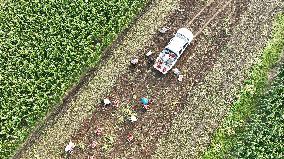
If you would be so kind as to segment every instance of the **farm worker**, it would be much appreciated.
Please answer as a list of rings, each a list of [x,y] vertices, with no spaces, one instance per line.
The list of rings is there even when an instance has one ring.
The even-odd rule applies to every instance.
[[[131,110],[136,110],[137,108],[137,106],[135,105],[131,107],[133,109]]]
[[[150,56],[154,53],[150,50],[147,54],[146,52],[146,57],[148,61],[148,64],[152,64],[154,61],[155,60],[153,56]]]
[[[116,108],[120,107],[119,106],[119,101],[117,100],[116,99],[113,103],[113,107]]]
[[[148,64],[153,64],[155,60],[153,56],[149,56],[148,59]]]
[[[180,81],[182,81],[184,76],[183,75],[179,75],[178,77],[178,81],[182,82]]]
[[[104,106],[110,106],[111,105],[111,101],[107,98],[106,98],[103,100]]]
[[[137,117],[135,115],[131,115],[129,119],[131,122],[136,122],[137,121]]]
[[[173,73],[178,76],[180,75],[180,73],[179,69],[175,68],[171,70],[173,71]]]
[[[149,105],[149,99],[144,97],[142,97],[141,100],[140,100],[143,105]]]
[[[147,98],[143,97],[143,99],[142,97],[140,101],[142,104],[144,109],[147,110],[149,109],[149,106],[152,102],[152,100],[150,100]]]
[[[159,32],[163,34],[167,32],[170,28],[168,27],[164,27],[160,29]]]
[[[75,148],[75,144],[70,140],[69,144],[65,147],[65,151],[66,153],[70,153],[70,155],[73,151],[74,146]]]
[[[137,65],[138,64],[138,60],[139,59],[135,58],[130,61],[133,66]]]
[[[92,143],[90,145],[91,148],[95,148],[98,144],[96,141],[92,141]]]
[[[88,156],[88,159],[95,159],[95,158],[94,154],[93,156]]]

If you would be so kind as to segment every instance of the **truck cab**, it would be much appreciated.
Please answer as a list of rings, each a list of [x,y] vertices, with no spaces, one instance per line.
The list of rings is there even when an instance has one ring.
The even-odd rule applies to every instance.
[[[154,68],[158,70],[160,72],[164,74],[165,74],[174,66],[178,59],[182,54],[186,48],[193,39],[193,35],[191,31],[190,31],[186,28],[180,28],[175,35],[170,41],[166,47],[161,51],[154,64]]]

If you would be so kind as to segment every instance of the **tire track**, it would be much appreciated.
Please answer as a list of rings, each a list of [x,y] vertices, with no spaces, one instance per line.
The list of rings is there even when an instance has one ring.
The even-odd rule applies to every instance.
[[[275,12],[275,8],[280,8],[280,5],[275,1],[268,4],[262,2],[238,1],[234,5],[247,6],[242,11],[242,7],[235,9],[233,16],[237,13],[242,14],[242,20],[240,25],[234,27],[231,33],[235,34],[229,42],[230,48],[223,50],[219,60],[214,68],[199,86],[194,88],[191,92],[192,94],[186,100],[186,108],[179,117],[176,118],[174,125],[169,136],[161,139],[160,148],[156,153],[155,158],[173,158],[177,157],[186,158],[197,158],[206,148],[210,141],[210,137],[214,130],[222,120],[232,101],[238,90],[235,88],[240,86],[245,74],[250,69],[248,68],[252,65],[251,60],[257,58],[255,57],[260,56],[259,49],[265,45],[265,41],[268,37],[269,29],[267,30],[270,26],[266,24],[271,24],[271,18]],[[236,20],[238,21],[241,19],[236,16]],[[245,9],[245,15],[243,13]],[[256,39],[260,41],[255,41]]]
[[[205,9],[211,6],[211,4],[216,0],[211,0],[196,14],[189,22],[185,22],[185,25],[186,23],[189,27],[195,20],[195,19],[201,15],[201,13],[203,13]]]
[[[124,93],[129,95],[126,97],[122,98],[127,101],[132,101],[131,97],[134,95],[139,96],[156,93],[149,91],[161,88],[168,90],[160,94],[155,96],[157,101],[163,99],[162,95],[163,96],[171,96],[170,94],[171,88],[176,87],[176,82],[174,77],[169,75],[166,77],[161,77],[157,81],[157,75],[151,73],[147,76],[144,74],[147,74],[147,69],[143,69],[146,65],[143,66],[135,72],[134,79],[127,77],[123,79],[119,82],[123,86],[117,86],[114,90],[111,96],[117,99],[121,98],[121,95],[117,94],[121,89],[124,89]],[[120,152],[119,155],[126,155],[129,148],[129,146],[136,146],[132,144],[130,145],[125,142],[125,137],[128,132],[134,132],[132,131],[138,132],[142,130],[148,135],[142,137],[148,137],[152,132],[159,133],[160,131],[160,135],[165,135],[165,129],[169,129],[170,125],[162,125],[157,131],[156,127],[151,127],[163,122],[171,123],[171,120],[177,115],[172,112],[178,112],[183,108],[178,108],[179,110],[175,110],[178,106],[170,110],[159,108],[153,108],[149,114],[144,114],[140,124],[130,125],[122,125],[123,129],[114,134],[120,134],[113,150],[109,156],[112,158],[118,157],[116,153]],[[135,152],[141,154],[145,157],[149,157],[153,154],[153,150],[155,150],[155,145],[149,146],[142,146],[143,147],[148,147],[141,152]],[[139,93],[135,91],[144,86],[147,86],[148,89],[144,90],[139,90],[146,93]],[[116,118],[111,118],[108,123],[116,122]],[[149,131],[144,131],[147,126],[149,126],[144,124],[146,123],[150,125]],[[180,88],[185,84],[179,86],[178,91],[184,92],[185,90]],[[165,107],[169,103],[165,102],[166,103],[159,103],[160,105]],[[136,149],[141,150],[141,145],[140,146],[138,142],[138,146]],[[103,156],[103,152],[101,152],[96,156]],[[192,81],[187,81],[186,84],[192,84]],[[220,11],[220,9],[214,7],[213,9]],[[161,114],[167,117],[169,118],[162,118]],[[138,83],[137,79],[144,79],[139,82]],[[164,120],[159,120],[157,117],[158,117]],[[90,136],[89,138],[90,142],[92,139]],[[93,128],[90,132],[94,132]],[[158,142],[157,141],[157,137],[154,141]],[[135,157],[133,154],[130,156]],[[174,99],[177,100],[182,100],[180,99]],[[133,72],[128,72],[132,74]],[[162,79],[164,81],[159,81]],[[156,92],[161,92],[161,90]],[[153,123],[148,123],[153,121]],[[148,143],[153,143],[152,141]],[[88,156],[86,154],[84,157]],[[136,156],[136,157],[142,157],[140,156]],[[103,121],[106,122],[106,120]]]
[[[226,4],[221,7],[223,8],[218,9],[218,11],[205,23],[197,33],[196,32],[194,36],[196,39],[197,36],[201,34],[204,29],[210,24],[212,20],[216,19],[216,18],[218,15],[219,14],[230,4],[232,4],[230,3],[234,0],[229,0]]]

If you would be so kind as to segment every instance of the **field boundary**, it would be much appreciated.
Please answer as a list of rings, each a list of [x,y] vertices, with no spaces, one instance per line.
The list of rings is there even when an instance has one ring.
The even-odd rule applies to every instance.
[[[46,120],[46,124],[42,128],[36,137],[37,141],[29,146],[26,147],[21,157],[25,156],[27,158],[31,158],[27,156],[42,156],[46,157],[47,154],[53,156],[61,152],[63,145],[61,145],[67,136],[66,125],[61,127],[60,125],[66,124],[69,126],[68,133],[72,132],[82,121],[80,120],[85,116],[89,115],[95,109],[94,105],[88,105],[87,101],[83,106],[81,100],[94,102],[93,99],[97,99],[96,103],[111,89],[113,84],[118,77],[119,73],[123,73],[126,67],[128,67],[128,59],[136,53],[137,49],[128,50],[130,46],[128,42],[138,42],[139,45],[143,45],[150,42],[144,40],[151,38],[160,26],[164,24],[162,19],[166,18],[168,14],[171,14],[173,9],[176,9],[178,2],[170,0],[156,0],[151,3],[154,7],[148,7],[146,11],[137,19],[135,24],[144,22],[139,28],[137,25],[129,27],[130,31],[128,32],[127,39],[122,42],[124,43],[117,43],[116,47],[112,47],[115,54],[111,55],[102,62],[98,69],[93,72],[94,74],[87,83],[81,87],[82,89],[78,89],[75,97],[72,97],[66,105],[65,110],[60,110],[61,112],[56,115],[52,120]],[[154,17],[159,20],[157,23],[150,24],[152,28],[148,29],[149,23],[145,24],[145,20],[150,21],[148,20]],[[48,144],[47,142],[54,142],[57,141],[57,145]],[[133,39],[134,34],[139,35],[138,39]],[[46,152],[48,146],[50,146],[49,152]],[[95,84],[95,90],[91,90]],[[87,100],[83,96],[87,94]],[[64,132],[65,137],[60,136]],[[117,67],[117,70],[112,68]],[[164,13],[162,14],[156,14],[158,13]],[[120,60],[120,63],[116,62]]]
[[[21,154],[28,149],[26,147],[30,147],[39,136],[41,131],[46,127],[51,124],[55,122],[56,117],[60,114],[65,112],[67,108],[69,103],[73,100],[77,98],[77,95],[80,90],[81,89],[89,83],[92,78],[100,68],[101,67],[106,64],[108,60],[111,56],[113,52],[109,50],[113,50],[118,47],[117,46],[121,44],[121,41],[123,41],[132,27],[136,25],[138,21],[144,14],[145,13],[150,10],[153,4],[160,0],[148,0],[143,7],[143,8],[120,33],[118,33],[116,37],[110,45],[105,48],[102,52],[101,57],[91,68],[89,68],[84,72],[82,74],[77,83],[74,83],[73,85],[67,92],[59,103],[53,107],[51,109],[43,120],[39,120],[36,127],[34,129],[26,140],[22,145],[20,145],[18,150],[16,150],[14,155],[12,155],[14,159],[16,159],[20,158]]]
[[[171,76],[167,76],[163,82],[156,81],[153,86],[150,85],[152,80],[140,80],[148,78],[143,71],[149,71],[144,68],[137,69],[134,76],[129,68],[129,61],[132,56],[143,56],[139,50],[148,49],[143,46],[150,46],[154,43],[160,44],[160,47],[164,47],[160,39],[153,36],[157,32],[157,28],[167,24],[164,20],[176,13],[175,8],[180,5],[180,1],[166,0],[156,0],[157,4],[153,8],[153,13],[150,7],[138,18],[136,16],[134,24],[127,26],[125,35],[119,35],[103,53],[101,58],[94,66],[98,68],[91,68],[81,77],[79,82],[73,87],[72,87],[63,100],[62,105],[58,105],[61,109],[57,108],[51,109],[58,112],[50,112],[37,131],[30,145],[24,147],[23,151],[19,153],[18,158],[54,158],[59,158],[59,154],[65,154],[63,150],[74,131],[84,125],[85,119],[91,117],[92,113],[97,111],[100,99],[107,97],[117,97],[115,92],[125,94],[122,99],[127,102],[128,97],[132,98],[131,94],[132,88],[147,85],[151,89],[137,92],[133,91],[136,96],[143,96],[140,92],[144,92],[148,95],[152,96],[150,91],[155,92],[155,84],[165,83],[169,81]],[[151,126],[157,126],[159,122],[156,117],[161,117],[162,121],[168,121],[166,119],[171,119],[168,123],[175,128],[181,125],[180,131],[179,135],[185,135],[189,144],[183,147],[184,142],[179,142],[180,136],[175,136],[176,132],[172,131],[166,137],[181,145],[170,145],[173,146],[159,154],[166,154],[171,151],[177,154],[181,152],[192,151],[186,154],[193,156],[199,152],[208,141],[207,134],[212,132],[212,127],[216,127],[216,123],[220,123],[220,118],[224,112],[228,110],[222,103],[219,109],[210,105],[220,102],[227,102],[226,100],[231,97],[235,90],[229,91],[232,85],[240,85],[239,81],[242,80],[243,71],[245,71],[252,65],[251,61],[258,60],[259,53],[253,54],[250,52],[235,51],[239,44],[232,39],[231,48],[222,46],[230,42],[231,36],[227,35],[223,29],[220,29],[220,23],[216,22],[205,29],[198,41],[193,43],[190,49],[188,59],[181,59],[176,66],[181,68],[187,68],[181,70],[187,71],[184,82],[181,85],[185,93],[182,91],[176,94],[184,93],[186,99],[181,99],[182,103],[178,109],[182,110],[179,116],[175,115],[176,110],[166,112],[166,116],[162,110],[170,110],[170,107],[160,107],[158,111],[146,114],[143,119],[135,124],[142,123],[148,118]],[[263,38],[256,42],[255,48],[248,46],[249,51],[255,49],[267,39],[268,33],[262,31],[268,29],[262,26],[263,22],[258,22],[261,31],[257,31],[258,35]],[[223,16],[227,16],[238,13],[226,12],[219,20],[226,22],[226,20]],[[228,77],[237,75],[237,81],[222,77],[225,73]],[[167,140],[159,135],[157,142]],[[143,23],[137,26],[133,26],[138,22],[141,17]],[[202,104],[209,101],[209,109]],[[242,30],[232,29],[238,33],[233,32],[235,36]],[[226,66],[227,63],[233,65],[233,70]],[[187,146],[195,142],[199,143],[188,148]],[[249,34],[242,37],[242,41],[247,39]],[[265,13],[263,21],[268,22],[267,17]],[[169,115],[173,114],[173,118],[163,118]],[[230,9],[243,8],[238,5]],[[245,43],[240,43],[241,47],[245,48]],[[121,137],[121,141],[125,144],[125,138]],[[242,26],[250,27],[249,22]],[[171,100],[174,96],[170,95],[167,99]],[[185,60],[188,65],[181,65]],[[185,119],[185,124],[178,121]],[[119,151],[115,151],[113,155],[119,154]],[[242,67],[234,70],[239,64]],[[167,93],[158,94],[164,97]],[[234,60],[230,60],[229,56],[233,56]],[[152,141],[144,138],[144,142]],[[155,76],[147,76],[152,78],[156,80]],[[75,142],[76,144],[80,145],[81,141]],[[150,13],[143,17],[148,10]],[[130,90],[120,92],[121,89]],[[198,54],[197,56],[191,55],[191,53]],[[166,92],[172,88],[167,87]],[[163,158],[171,158],[168,156],[163,156]],[[97,126],[92,121],[92,126]],[[150,19],[149,23],[144,22]],[[231,26],[228,22],[225,25]],[[209,98],[206,91],[209,91]],[[207,58],[212,60],[202,60]],[[208,75],[213,75],[212,79]],[[217,102],[213,97],[217,97]],[[173,122],[174,117],[178,117]],[[243,0],[244,4],[248,1]],[[192,67],[190,64],[196,64]],[[171,81],[173,86],[175,82]],[[197,87],[192,89],[193,85]],[[227,94],[229,97],[224,98]],[[183,113],[188,111],[189,114]],[[201,99],[198,102],[197,98]],[[201,147],[196,148],[196,145]],[[221,56],[219,60],[219,53]],[[132,82],[135,86],[130,84]],[[207,89],[208,86],[212,88]],[[157,108],[152,110],[158,110]],[[181,154],[180,157],[185,154]],[[202,63],[202,65],[197,64]],[[197,131],[192,130],[197,129]]]
[[[262,94],[266,87],[269,83],[268,74],[272,68],[274,68],[283,58],[283,53],[284,41],[282,36],[284,32],[284,13],[280,13],[276,18],[274,25],[273,35],[272,39],[267,42],[266,46],[263,50],[263,54],[260,62],[255,65],[251,70],[250,77],[246,80],[244,85],[240,92],[239,98],[233,105],[228,115],[224,120],[222,124],[215,132],[210,146],[204,154],[203,158],[207,159],[212,158],[221,158],[225,156],[227,152],[234,142],[234,135],[238,129],[242,130],[241,129],[245,123],[246,119],[252,114],[255,109],[255,104],[258,97]]]
[[[154,158],[196,158],[200,157],[210,143],[211,135],[221,122],[223,117],[225,116],[229,109],[229,105],[235,100],[235,96],[247,76],[248,70],[258,61],[262,54],[259,52],[270,36],[270,30],[269,26],[271,19],[270,19],[281,6],[276,2],[272,2],[268,4],[260,2],[252,2],[246,12],[240,18],[241,24],[234,27],[232,31],[233,35],[227,46],[224,46],[217,61],[214,65],[211,71],[206,73],[206,77],[200,82],[196,88],[189,88],[189,97],[186,101],[185,108],[173,122],[173,125],[169,134],[165,137],[160,139],[159,147],[155,154]],[[196,54],[202,53],[202,46],[199,46],[200,48]],[[259,15],[256,19],[251,19]],[[203,52],[207,51],[205,48]]]

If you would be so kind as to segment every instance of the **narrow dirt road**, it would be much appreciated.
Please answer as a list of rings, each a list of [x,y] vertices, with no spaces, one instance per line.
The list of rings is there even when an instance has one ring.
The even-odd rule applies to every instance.
[[[210,39],[210,43],[203,43],[203,47],[211,49],[205,51],[205,54],[195,55],[199,58],[192,59],[194,55],[193,50],[196,50],[197,41],[201,38],[197,37],[195,41],[184,54],[177,64],[177,67],[181,69],[185,75],[185,80],[181,83],[170,73],[165,76],[161,76],[156,72],[148,67],[146,62],[140,64],[139,68],[133,69],[129,69],[127,73],[122,76],[109,95],[114,100],[119,100],[121,103],[121,107],[130,107],[138,104],[137,101],[139,97],[147,96],[155,100],[153,105],[152,103],[151,109],[145,113],[136,110],[138,121],[134,124],[122,122],[118,118],[125,115],[121,111],[116,109],[106,110],[103,109],[95,111],[92,118],[86,121],[82,128],[73,135],[72,140],[76,142],[82,142],[86,145],[90,145],[94,141],[98,143],[95,149],[90,147],[84,150],[79,149],[72,154],[72,158],[86,158],[89,156],[93,156],[101,158],[148,158],[152,156],[157,148],[156,145],[161,137],[166,135],[169,131],[171,127],[172,121],[184,108],[186,98],[190,89],[196,85],[204,76],[206,72],[210,70],[216,60],[221,49],[229,39],[229,35],[224,34],[225,29],[219,29],[224,22],[223,19],[231,14],[232,17],[231,21],[233,26],[237,24],[239,18],[236,13],[232,13],[233,9],[245,11],[245,8],[240,8],[241,6],[232,4],[227,6],[232,1],[229,1],[225,7],[221,0],[217,0],[207,6],[203,5],[197,2],[185,3],[188,1],[182,1],[181,4],[184,8],[179,8],[184,12],[177,12],[170,17],[167,24],[172,28],[166,35],[155,34],[154,43],[149,49],[156,50],[162,50],[173,34],[177,29],[184,26],[189,27],[185,22],[192,23],[190,28],[199,34],[198,31],[210,20],[215,17],[214,24],[220,24],[210,28],[210,32],[216,34],[212,36],[202,36]],[[107,144],[102,137],[94,136],[97,126],[102,127],[105,133],[115,140],[106,151],[103,147]],[[126,138],[129,133],[133,134],[135,138],[131,143],[126,142]],[[192,13],[191,8],[197,6],[205,12],[200,13],[200,9]],[[144,62],[143,56],[148,49],[141,50],[140,60]],[[192,21],[188,18],[197,14],[200,16],[195,20]],[[215,13],[217,12],[221,15],[217,17]],[[228,8],[221,14],[222,9]],[[216,46],[212,48],[212,43]]]
[[[137,39],[126,38],[122,45],[110,59],[108,63],[99,68],[99,72],[89,84],[81,90],[71,103],[69,109],[43,131],[38,141],[24,153],[23,158],[57,158],[63,151],[64,147],[70,139],[80,146],[76,148],[70,158],[87,158],[91,156],[98,158],[174,158],[178,156],[184,158],[196,157],[202,153],[210,141],[210,135],[221,120],[228,109],[227,104],[231,103],[247,71],[262,53],[258,52],[262,48],[268,38],[270,28],[264,27],[255,35],[262,40],[255,39],[251,40],[247,37],[253,34],[253,30],[241,35],[243,42],[241,46],[237,43],[239,35],[247,26],[254,27],[266,25],[270,22],[267,17],[273,16],[280,1],[273,1],[269,7],[261,2],[252,2],[248,0],[233,1],[221,10],[225,3],[221,0],[204,2],[195,0],[183,0],[176,2],[163,0],[155,5],[159,11],[153,13],[151,18],[146,14],[140,22],[149,24],[140,27],[148,28],[151,36],[147,36],[144,31],[129,37]],[[181,57],[176,65],[185,76],[183,82],[178,82],[175,76],[170,73],[163,77],[153,69],[144,58],[144,54],[150,50],[156,51],[155,57],[164,48],[177,29],[184,26],[189,28],[195,33],[199,35]],[[155,100],[149,111],[143,112],[138,109],[132,110],[132,106],[137,106],[139,98],[144,96]],[[101,109],[99,100],[106,96],[119,102],[119,108]],[[137,68],[128,68],[129,60],[132,56],[137,56],[141,62]],[[124,117],[131,113],[137,114],[138,121],[134,123],[124,122]],[[246,23],[257,17],[259,14],[264,15],[267,19],[262,23]],[[157,34],[157,29],[165,25],[171,28],[166,34]],[[202,33],[198,32],[218,10],[220,13],[204,29]],[[263,7],[268,13],[248,14],[256,10],[257,5]],[[253,48],[246,52],[244,48],[248,44],[257,46],[260,48]],[[102,135],[98,137],[95,133],[97,127],[103,128]],[[129,133],[133,134],[134,140],[130,143],[126,140]],[[88,146],[95,142],[96,146]],[[242,18],[243,14],[249,17]],[[162,5],[169,6],[164,9]],[[229,50],[233,53],[231,57]]]
[[[61,153],[63,152],[66,145],[66,141],[69,140],[70,136],[75,130],[79,128],[84,119],[91,115],[93,111],[97,109],[97,103],[99,103],[101,99],[109,93],[119,77],[126,72],[129,64],[129,59],[137,54],[137,48],[143,48],[144,46],[148,46],[152,43],[153,35],[158,31],[159,27],[164,25],[165,21],[163,20],[170,14],[175,11],[178,5],[179,1],[167,0],[154,0],[147,10],[135,23],[123,37],[123,41],[117,41],[114,43],[114,47],[107,51],[102,59],[95,72],[91,75],[92,79],[85,85],[81,85],[75,93],[71,92],[64,101],[63,106],[59,106],[59,110],[55,108],[55,113],[51,112],[48,116],[47,120],[40,124],[36,130],[22,146],[14,157],[15,159],[22,158],[59,158]]]
[[[225,45],[222,46],[210,71],[204,72],[199,72],[205,74],[203,79],[194,87],[189,91],[189,95],[185,101],[184,109],[174,120],[170,132],[166,135],[159,139],[158,147],[153,158],[196,158],[200,157],[210,143],[210,140],[214,131],[222,121],[227,113],[230,109],[230,105],[236,100],[238,93],[252,66],[259,61],[264,47],[265,47],[270,35],[275,15],[284,9],[284,3],[280,1],[247,1],[243,0],[234,3],[240,7],[230,9],[235,12],[226,13],[226,18],[222,24],[215,24],[211,27],[220,30],[229,35],[229,38]],[[202,49],[205,41],[210,42],[206,37],[198,45],[194,51],[202,56],[209,53],[211,49],[218,46],[218,44],[211,44],[208,50]],[[190,62],[200,61],[196,55],[196,61],[194,56]],[[214,32],[210,32],[207,37],[214,36]],[[235,18],[239,23],[233,23]]]

